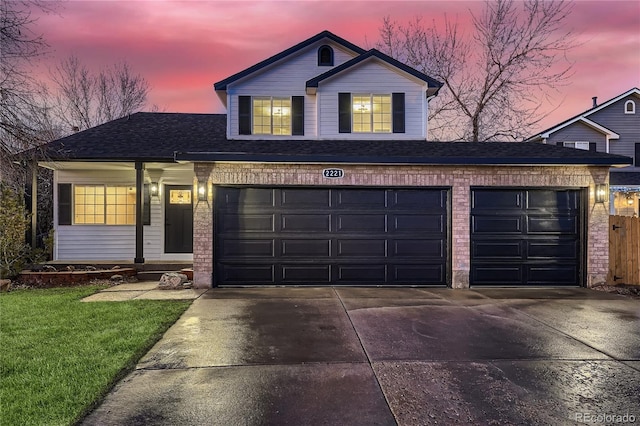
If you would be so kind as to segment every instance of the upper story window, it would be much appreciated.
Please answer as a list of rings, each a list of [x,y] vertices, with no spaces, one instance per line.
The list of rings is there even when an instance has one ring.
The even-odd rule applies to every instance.
[[[334,66],[334,53],[331,47],[327,45],[322,45],[318,50],[318,66]]]
[[[625,114],[635,114],[635,103],[633,100],[629,100],[625,102]]]
[[[252,102],[253,121],[252,134],[283,135],[291,135],[291,98],[265,97],[253,97]]]
[[[590,143],[587,141],[578,141],[574,142],[564,142],[562,146],[567,147],[578,149],[585,150],[590,150]]]
[[[338,93],[338,133],[405,133],[405,93],[382,94],[362,94]]]
[[[391,132],[392,111],[391,110],[391,95],[357,94],[352,95],[352,109],[353,133],[378,133],[382,132],[387,133]]]
[[[259,96],[238,96],[238,135],[304,135],[304,106],[305,100],[304,96],[281,97]]]

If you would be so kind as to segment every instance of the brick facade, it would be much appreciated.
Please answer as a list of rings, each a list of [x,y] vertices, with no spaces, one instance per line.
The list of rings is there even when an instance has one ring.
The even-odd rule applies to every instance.
[[[220,185],[305,186],[348,186],[401,187],[424,186],[451,188],[451,266],[452,288],[469,288],[470,254],[470,186],[500,187],[534,187],[589,188],[587,245],[587,287],[605,282],[608,269],[608,205],[594,203],[594,184],[608,182],[608,167],[564,166],[424,166],[390,165],[336,165],[346,173],[343,179],[329,179],[322,176],[322,170],[332,166],[326,165],[298,164],[216,163],[194,163],[194,169],[198,182],[207,181],[210,186]],[[213,198],[209,190],[209,202],[196,205],[194,209],[194,282],[197,287],[210,287],[212,283],[213,261]]]

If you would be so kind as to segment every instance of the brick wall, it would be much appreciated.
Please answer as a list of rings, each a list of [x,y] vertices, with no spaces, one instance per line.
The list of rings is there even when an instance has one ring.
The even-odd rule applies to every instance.
[[[587,251],[587,283],[588,287],[605,282],[608,268],[608,204],[594,204],[593,187],[595,183],[608,183],[608,167],[567,166],[563,167],[540,166],[526,167],[504,166],[475,166],[471,167],[449,166],[359,165],[336,165],[346,172],[343,179],[330,179],[322,177],[322,170],[332,166],[326,165],[317,165],[206,163],[196,163],[194,168],[198,181],[208,181],[212,184],[283,186],[290,185],[315,186],[396,186],[400,187],[423,186],[440,186],[451,187],[452,209],[452,287],[465,288],[469,286],[470,254],[470,186],[518,187],[556,187],[589,188]],[[197,286],[204,287],[211,286],[213,259],[213,207],[211,198],[209,203],[200,203],[194,210],[194,279]]]

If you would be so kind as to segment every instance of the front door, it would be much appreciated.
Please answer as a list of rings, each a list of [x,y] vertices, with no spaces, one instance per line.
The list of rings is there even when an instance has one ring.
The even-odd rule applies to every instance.
[[[188,185],[165,185],[165,253],[193,253],[193,187]]]

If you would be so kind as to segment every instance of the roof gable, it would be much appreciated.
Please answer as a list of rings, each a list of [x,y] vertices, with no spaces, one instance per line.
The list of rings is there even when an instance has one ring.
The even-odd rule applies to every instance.
[[[318,34],[287,49],[250,67],[214,84],[215,91],[222,91],[226,90],[228,85],[263,69],[285,58],[294,54],[323,39],[329,39],[345,48],[358,54],[367,53],[365,50],[330,32],[325,30]]]
[[[307,81],[306,86],[307,93],[313,94],[317,90],[319,83],[325,80],[351,69],[355,66],[371,58],[375,58],[418,79],[427,83],[429,88],[427,92],[428,96],[435,95],[443,84],[436,80],[419,71],[414,69],[375,49],[372,49],[322,74]]]
[[[533,141],[547,138],[553,133],[566,127],[571,125],[576,122],[580,121],[589,126],[599,131],[613,139],[619,138],[619,135],[607,128],[593,121],[587,119],[587,117],[612,105],[630,95],[634,95],[640,98],[640,89],[636,88],[632,88],[632,89],[598,105],[562,122],[539,133],[526,140],[529,141]]]

